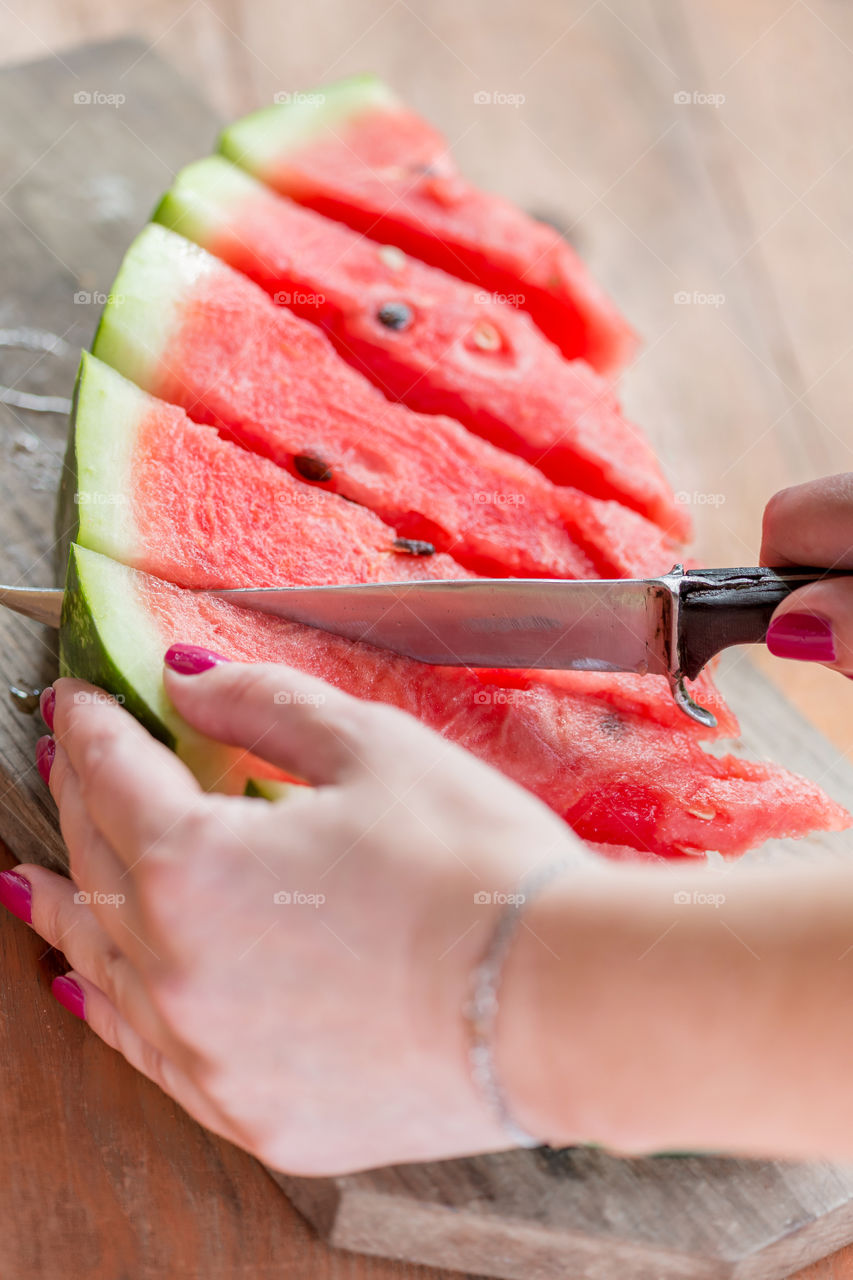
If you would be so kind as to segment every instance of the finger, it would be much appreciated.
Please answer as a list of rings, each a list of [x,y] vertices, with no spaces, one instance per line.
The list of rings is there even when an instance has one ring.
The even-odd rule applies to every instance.
[[[357,700],[326,683],[282,665],[223,663],[197,674],[180,674],[165,668],[165,689],[179,713],[198,731],[221,742],[245,748],[293,775],[316,785],[334,783],[363,770],[371,744],[371,718],[380,713],[374,705]]]
[[[92,820],[84,802],[79,780],[63,747],[57,744],[48,786],[57,805],[61,832],[68,850],[70,875],[78,890],[87,893],[95,899],[95,916],[99,914],[97,908],[100,902],[113,907],[117,905],[133,913],[136,907],[132,881],[120,859]],[[111,936],[115,936],[115,909],[105,913],[103,922]]]
[[[140,856],[166,842],[171,846],[180,845],[182,824],[203,809],[204,794],[184,764],[166,747],[152,737],[133,717],[103,692],[82,681],[64,678],[55,681],[56,697],[54,719],[56,741],[64,748],[78,781],[89,816],[126,866],[135,865]]]
[[[201,1124],[233,1142],[238,1139],[228,1121],[169,1055],[147,1040],[119,1010],[102,990],[82,973],[73,970],[53,983],[53,991],[64,1007],[84,1019],[99,1038],[122,1055],[130,1065],[157,1085]]]
[[[760,564],[769,566],[802,565],[844,569],[853,568],[853,473],[848,472],[819,479],[785,489],[774,495],[768,503],[764,515]]]
[[[126,1017],[131,1015],[135,1027],[148,1039],[163,1049],[175,1052],[175,1042],[154,1009],[138,974],[129,959],[102,928],[88,906],[80,902],[78,893],[73,883],[63,876],[36,865],[22,864],[15,868],[15,874],[24,877],[31,887],[30,924],[34,931],[50,946],[62,952],[72,967],[97,986]]]
[[[821,663],[853,677],[853,580],[831,579],[807,585],[788,596],[774,613],[767,635],[767,647],[775,656]]]

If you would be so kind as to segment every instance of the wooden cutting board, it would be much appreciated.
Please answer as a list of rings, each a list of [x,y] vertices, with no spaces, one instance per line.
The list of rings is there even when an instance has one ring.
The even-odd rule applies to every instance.
[[[853,1240],[853,1167],[700,1158],[624,1160],[583,1149],[509,1153],[431,1165],[398,1167],[344,1178],[307,1180],[274,1176],[327,1240],[348,1249],[514,1280],[699,1280],[775,1280]],[[0,240],[5,288],[0,299],[0,329],[19,332],[24,348],[0,347],[0,384],[34,395],[69,396],[80,346],[88,343],[122,253],[178,166],[210,149],[217,123],[198,95],[137,42],[121,41],[0,73],[0,117],[8,124],[0,144],[0,169],[8,186],[0,202]],[[67,430],[64,417],[0,403],[0,523],[4,581],[46,585],[52,582],[52,511]],[[743,748],[820,779],[833,796],[853,807],[853,770],[755,671],[742,654],[729,656],[721,683],[743,719]],[[0,834],[18,858],[62,862],[62,848],[51,804],[31,764],[40,722],[22,711],[23,699],[0,696]],[[0,618],[3,685],[35,690],[56,672],[55,638],[36,625],[4,613]],[[849,849],[850,838],[822,836],[797,845],[796,856]],[[226,1274],[248,1278],[260,1274],[256,1259],[237,1250]],[[759,856],[790,857],[787,846],[778,845]],[[146,1233],[152,1223],[136,1222],[137,1235]],[[114,1057],[115,1074],[131,1071]]]

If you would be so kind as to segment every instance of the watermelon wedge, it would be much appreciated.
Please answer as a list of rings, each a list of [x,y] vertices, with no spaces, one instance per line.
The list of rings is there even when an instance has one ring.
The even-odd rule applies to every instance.
[[[169,706],[162,689],[162,656],[169,644],[179,640],[209,647],[235,660],[282,662],[323,678],[358,697],[386,702],[408,711],[531,790],[589,840],[670,856],[702,856],[711,848],[733,855],[770,836],[801,835],[816,826],[839,830],[850,818],[815,786],[776,767],[705,755],[689,732],[664,732],[644,717],[623,717],[605,695],[572,696],[543,684],[499,698],[491,697],[475,674],[462,669],[426,667],[388,653],[185,590],[86,549],[72,545],[61,639],[61,671],[88,679],[124,697],[128,708],[217,789],[235,790],[260,773],[258,760],[208,743],[190,731]],[[259,776],[277,777],[267,765]]]
[[[62,542],[72,541],[190,589],[241,586],[307,585],[322,582],[408,581],[429,578],[465,578],[471,576],[446,554],[420,556],[368,510],[301,481],[267,459],[247,452],[207,427],[194,424],[180,408],[156,399],[95,358],[84,353],[75,390],[74,427],[65,464],[57,533]]]
[[[485,575],[571,578],[667,572],[675,555],[658,527],[629,512],[630,534],[619,540],[602,538],[602,528],[626,523],[616,503],[605,510],[589,496],[556,487],[529,464],[487,444],[447,417],[418,414],[386,400],[369,382],[339,359],[322,332],[276,304],[256,285],[195,245],[156,224],[139,235],[124,260],[95,339],[94,353],[153,394],[182,406],[195,421],[215,426],[223,435],[334,492],[370,508],[403,537],[426,541],[472,571]]]
[[[219,148],[227,157],[284,194],[382,243],[390,244],[500,296],[523,308],[569,359],[581,357],[602,373],[614,373],[630,359],[637,345],[631,328],[591,277],[573,248],[552,228],[534,220],[507,201],[477,189],[462,177],[448,152],[446,140],[375,78],[362,75],[302,96],[294,103],[274,106],[242,119],[223,132]]]
[[[180,408],[151,396],[91,355],[83,355],[75,389],[74,424],[64,468],[57,528],[58,543],[67,550],[70,541],[188,589],[471,577],[447,554],[412,555],[413,547],[366,509],[296,478],[267,459],[245,451],[210,428],[193,423]],[[617,711],[649,716],[656,724],[694,733],[697,739],[735,734],[738,726],[706,675],[696,686],[696,696],[717,710],[718,727],[715,734],[682,716],[663,679],[564,672],[481,671],[477,676],[494,699],[502,689],[522,690],[543,681],[576,697],[593,691],[610,699]]]
[[[689,528],[684,506],[677,503],[641,430],[622,418],[610,388],[584,361],[565,361],[524,314],[459,280],[387,246],[379,246],[346,227],[280,197],[220,157],[209,157],[184,169],[154,215],[157,220],[201,245],[260,284],[274,299],[308,320],[322,325],[341,356],[370,378],[385,394],[421,412],[448,414],[482,437],[537,466],[552,481],[625,504],[661,525],[674,538],[687,539]]]

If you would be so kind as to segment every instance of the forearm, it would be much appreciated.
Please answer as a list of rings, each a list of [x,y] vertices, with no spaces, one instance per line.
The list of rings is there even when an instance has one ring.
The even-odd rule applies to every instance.
[[[802,871],[771,869],[717,871],[608,867],[574,881],[567,876],[528,908],[503,976],[497,1050],[499,1065],[519,1120],[557,1145],[594,1140],[624,1151],[716,1149],[756,1154],[853,1156],[853,1086],[849,1079],[853,1050],[853,874],[834,864]],[[689,904],[674,899],[680,891],[690,895]]]

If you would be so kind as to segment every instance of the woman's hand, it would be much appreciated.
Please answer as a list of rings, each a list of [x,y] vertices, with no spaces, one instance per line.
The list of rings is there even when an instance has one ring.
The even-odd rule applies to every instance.
[[[522,789],[401,712],[358,700],[284,667],[222,663],[194,676],[166,671],[166,687],[178,711],[204,735],[249,749],[313,784],[278,803],[204,794],[181,762],[103,693],[77,680],[61,679],[44,715],[55,730],[55,747],[42,747],[41,766],[58,806],[74,884],[36,865],[17,868],[24,917],[30,888],[32,928],[66,955],[73,969],[56,991],[99,1035],[203,1123],[278,1168],[301,1174],[331,1173],[392,1162],[439,1158],[509,1146],[507,1136],[471,1084],[464,1010],[471,976],[501,909],[494,895],[512,891],[524,873],[574,850],[582,866],[595,861],[555,816]]]
[[[800,565],[824,566],[828,569],[853,569],[853,473],[841,473],[779,491],[768,503],[764,517],[761,563],[769,566]],[[805,586],[790,595],[775,611],[767,637],[768,649],[777,656],[822,663],[853,677],[853,579],[838,579]]]

